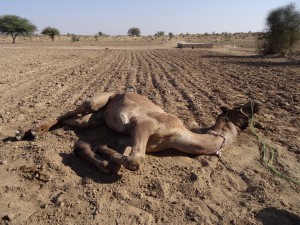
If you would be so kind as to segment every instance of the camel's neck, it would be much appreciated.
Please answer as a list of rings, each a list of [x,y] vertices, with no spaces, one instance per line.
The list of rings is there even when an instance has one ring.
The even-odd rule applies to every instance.
[[[192,132],[188,130],[184,130],[176,140],[172,144],[172,148],[174,148],[188,153],[195,154],[212,154],[217,153],[220,149],[224,147],[224,138],[225,140],[225,148],[229,145],[234,142],[238,134],[238,131],[232,123],[227,124],[219,124],[214,126],[213,130],[214,132],[207,134],[197,134]]]

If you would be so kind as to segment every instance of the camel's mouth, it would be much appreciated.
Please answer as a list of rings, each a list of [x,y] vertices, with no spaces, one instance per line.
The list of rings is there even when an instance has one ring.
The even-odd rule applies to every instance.
[[[223,112],[220,116],[226,120],[231,122],[242,130],[246,129],[248,127],[249,123],[249,122],[253,117],[256,114],[261,110],[262,106],[263,105],[259,102],[255,101],[251,101],[243,105],[239,105],[234,107],[235,108],[230,109],[223,107],[221,108]]]
[[[257,101],[251,101],[242,106],[240,110],[245,113],[250,117],[252,117],[260,111],[262,107],[262,103],[261,103]]]

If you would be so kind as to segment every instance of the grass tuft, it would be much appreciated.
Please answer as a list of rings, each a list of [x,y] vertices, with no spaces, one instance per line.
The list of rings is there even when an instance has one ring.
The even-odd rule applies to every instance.
[[[271,171],[279,177],[284,179],[288,181],[297,184],[295,185],[300,185],[300,181],[298,181],[295,179],[289,176],[282,173],[276,169],[273,163],[273,162],[275,158],[275,153],[274,148],[269,145],[258,133],[254,127],[253,125],[254,117],[253,109],[253,105],[251,105],[252,111],[252,116],[250,119],[250,123],[249,127],[253,135],[254,135],[261,146],[262,155],[262,159],[263,161]]]

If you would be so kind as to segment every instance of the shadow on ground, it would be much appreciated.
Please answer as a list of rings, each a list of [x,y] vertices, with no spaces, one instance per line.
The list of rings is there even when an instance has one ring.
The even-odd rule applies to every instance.
[[[300,64],[300,60],[290,60],[270,61],[266,61],[266,59],[274,59],[278,58],[280,59],[283,57],[271,56],[261,56],[257,55],[251,56],[241,56],[229,55],[225,55],[221,54],[223,55],[206,55],[200,57],[205,58],[209,58],[224,59],[234,64],[241,64],[250,66],[261,67],[268,67],[291,66],[299,66]]]
[[[62,157],[62,163],[67,166],[71,168],[77,175],[83,178],[83,179],[88,178],[92,180],[97,183],[112,183],[116,182],[121,179],[121,175],[117,174],[114,174],[108,175],[100,172],[98,168],[94,165],[83,160],[78,157],[73,153],[59,153],[60,157]]]
[[[289,211],[275,208],[276,207],[269,207],[261,210],[257,213],[256,218],[261,221],[263,225],[299,225],[300,223],[300,216]]]
[[[73,153],[62,153],[58,154],[62,157],[62,163],[67,166],[71,168],[77,175],[83,178],[89,178],[98,183],[112,183],[117,181],[121,179],[121,175],[114,173],[108,175],[100,172],[98,168],[94,165],[84,160],[77,156]],[[93,149],[97,148],[100,144],[106,143],[107,144],[116,141],[110,137],[116,137],[116,134],[108,129],[105,125],[98,128],[90,129],[86,129],[70,127],[65,126],[64,129],[67,130],[73,130],[78,138],[78,141],[86,142],[90,144]]]

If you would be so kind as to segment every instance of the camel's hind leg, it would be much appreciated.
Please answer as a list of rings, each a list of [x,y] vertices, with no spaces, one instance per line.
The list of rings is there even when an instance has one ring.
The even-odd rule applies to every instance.
[[[109,147],[105,144],[103,144],[101,145],[95,149],[95,152],[99,154],[106,159],[115,163],[119,165],[119,166],[123,165],[125,168],[129,169],[131,168],[127,168],[128,163],[128,156],[126,156],[113,149]]]
[[[116,164],[113,162],[108,161],[104,159],[94,152],[93,152],[91,147],[88,143],[80,141],[80,142],[75,143],[74,148],[74,153],[81,158],[97,166],[98,169],[102,172],[108,174],[112,173],[116,173],[120,168],[120,165]]]
[[[50,128],[54,126],[63,124],[63,120],[64,121],[73,117],[79,114],[84,115],[97,111],[107,104],[116,94],[115,92],[107,92],[109,93],[104,93],[97,95],[90,99],[84,102],[76,108],[58,117],[51,120],[47,121],[36,127],[25,132],[23,131],[18,131],[16,136],[17,140],[26,139],[34,139],[48,131]]]
[[[86,116],[77,115],[69,119],[66,119],[61,122],[62,125],[68,125],[73,127],[86,128],[96,128],[104,125],[105,123],[103,119],[102,121],[102,110],[100,109],[99,111],[85,115]]]

